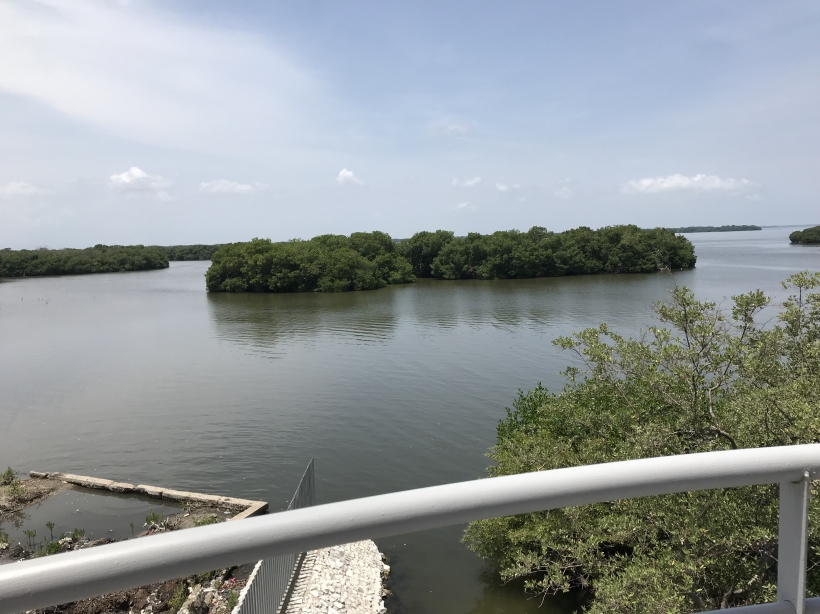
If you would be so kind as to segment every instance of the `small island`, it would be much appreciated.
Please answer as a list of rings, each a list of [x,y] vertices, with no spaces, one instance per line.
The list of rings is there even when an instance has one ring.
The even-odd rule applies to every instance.
[[[794,231],[789,236],[791,243],[800,244],[820,244],[820,226],[815,226],[813,227],[807,228],[801,231]]]
[[[754,225],[726,225],[722,226],[696,226],[673,228],[669,228],[672,232],[679,233],[691,233],[714,232],[754,231],[762,230],[762,227]]]
[[[500,231],[486,235],[471,233],[463,237],[455,237],[452,231],[419,232],[409,239],[396,241],[384,232],[356,233],[349,235],[322,235],[306,241],[271,242],[267,238],[225,245],[213,254],[212,263],[206,274],[207,289],[211,292],[330,292],[377,289],[387,285],[413,282],[416,277],[452,280],[475,279],[517,279],[607,273],[640,273],[693,268],[697,260],[690,241],[665,228],[642,229],[632,224],[593,229],[582,227],[558,233],[536,226],[525,232],[516,230]]]

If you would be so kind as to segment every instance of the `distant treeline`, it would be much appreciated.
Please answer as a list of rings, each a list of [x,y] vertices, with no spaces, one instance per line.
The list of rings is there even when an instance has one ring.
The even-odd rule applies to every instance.
[[[820,226],[815,226],[799,231],[792,232],[789,236],[791,242],[799,244],[820,244]]]
[[[84,249],[65,249],[53,250],[44,248],[33,250],[12,250],[8,248],[0,250],[0,277],[15,277],[53,275],[68,275],[161,269],[169,267],[167,254],[159,249],[140,245],[132,246],[108,246],[99,244],[93,247]]]
[[[754,225],[726,225],[724,226],[695,226],[675,228],[670,228],[671,231],[677,233],[689,233],[712,232],[746,231],[751,231],[762,230],[762,227]]]
[[[696,260],[692,243],[669,230],[661,228],[646,230],[630,224],[593,230],[584,226],[557,234],[536,226],[525,232],[513,230],[484,235],[472,232],[465,237],[455,237],[452,231],[419,232],[409,239],[395,242],[385,232],[355,233],[350,236],[324,235],[306,241],[298,240],[276,243],[262,239],[226,245],[213,254],[212,263],[205,277],[209,291],[246,292],[348,291],[380,288],[388,284],[410,282],[416,277],[431,277],[443,279],[499,279],[608,273],[644,273],[667,269],[682,269],[694,267]]]
[[[167,254],[169,261],[188,261],[211,260],[214,252],[220,248],[222,244],[207,245],[199,244],[194,245],[158,246],[151,246],[157,249],[163,250]]]

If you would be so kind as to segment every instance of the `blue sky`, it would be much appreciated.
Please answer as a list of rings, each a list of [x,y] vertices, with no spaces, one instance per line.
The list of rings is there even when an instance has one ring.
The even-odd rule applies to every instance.
[[[777,224],[820,223],[820,4],[809,2],[290,2],[20,1],[0,5],[0,247],[80,247],[97,243],[178,243],[239,241],[262,235],[276,240],[380,228],[399,238],[424,229],[446,228],[461,233],[543,225],[554,230],[632,222],[643,226],[740,223]]]

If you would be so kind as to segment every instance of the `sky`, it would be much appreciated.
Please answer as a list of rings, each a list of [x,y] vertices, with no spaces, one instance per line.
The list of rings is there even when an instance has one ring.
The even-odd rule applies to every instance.
[[[97,244],[154,244],[225,243],[259,237],[281,240],[379,229],[399,238],[444,227],[459,234],[541,226],[558,231],[573,227],[633,223],[644,227],[734,224],[820,224],[820,5],[816,2],[707,1],[621,2],[589,1],[418,2],[215,2],[208,0],[7,0],[0,3],[0,248],[81,247]]]

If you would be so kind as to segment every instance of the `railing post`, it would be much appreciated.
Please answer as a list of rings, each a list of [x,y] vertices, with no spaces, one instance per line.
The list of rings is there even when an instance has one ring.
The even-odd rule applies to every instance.
[[[778,569],[778,601],[789,601],[794,607],[796,614],[805,614],[808,523],[808,508],[811,480],[808,472],[804,472],[804,478],[798,482],[780,482]]]

